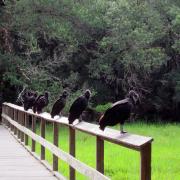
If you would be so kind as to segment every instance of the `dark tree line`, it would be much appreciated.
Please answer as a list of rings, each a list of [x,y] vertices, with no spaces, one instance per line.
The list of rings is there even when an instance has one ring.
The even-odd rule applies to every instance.
[[[93,95],[90,103],[93,108],[100,104],[105,104],[124,98],[125,94],[131,89],[136,91],[140,94],[141,100],[141,104],[134,113],[134,117],[155,121],[159,119],[175,121],[179,121],[180,113],[180,45],[179,41],[180,17],[180,6],[179,1],[140,1],[140,2],[128,0],[124,5],[121,1],[115,0],[114,2],[105,0],[91,2],[87,0],[76,2],[72,0],[51,1],[16,1],[6,0],[6,6],[0,6],[0,94],[0,102],[7,101],[15,102],[18,94],[25,87],[42,92],[46,90],[50,91],[50,105],[56,99],[63,89],[67,89],[70,92],[69,105],[75,96],[79,95],[86,88],[92,89]],[[103,105],[101,110],[104,110]]]

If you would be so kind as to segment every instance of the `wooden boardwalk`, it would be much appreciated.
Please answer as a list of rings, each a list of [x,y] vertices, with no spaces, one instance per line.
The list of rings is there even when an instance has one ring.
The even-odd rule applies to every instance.
[[[129,133],[121,134],[116,130],[108,128],[104,131],[100,130],[98,125],[92,124],[86,122],[76,123],[70,126],[67,118],[63,117],[56,119],[52,119],[49,113],[35,114],[31,111],[25,111],[22,107],[9,103],[3,103],[2,110],[2,123],[8,127],[10,132],[0,125],[0,180],[8,179],[33,180],[38,179],[47,180],[56,179],[53,175],[62,180],[68,179],[58,172],[58,159],[62,160],[69,165],[69,180],[76,180],[76,171],[77,171],[91,180],[107,180],[111,179],[104,174],[104,142],[107,141],[139,152],[140,156],[140,180],[151,180],[151,146],[153,139],[150,137],[146,137]],[[80,131],[96,137],[96,169],[91,167],[80,161],[76,157],[76,131]],[[63,125],[64,127],[69,129],[69,152],[63,151],[58,145],[59,130],[58,129],[59,125]],[[53,128],[52,132],[53,142],[49,142],[45,137],[46,131],[46,122],[53,124]],[[47,148],[53,155],[53,166],[49,165],[45,160],[45,152]],[[36,143],[41,144],[41,152],[39,158],[34,152]],[[36,133],[36,121],[40,121],[40,135]],[[32,145],[31,149],[27,148],[28,140],[32,139]],[[32,127],[28,129],[28,123],[31,116],[32,122]],[[15,139],[19,138],[20,145]],[[14,139],[13,134],[17,134]],[[24,148],[24,147],[28,149],[28,153]]]
[[[19,143],[17,141],[10,133],[7,129],[0,125],[0,180],[55,180],[58,178],[55,178],[51,172],[47,169],[37,160]]]

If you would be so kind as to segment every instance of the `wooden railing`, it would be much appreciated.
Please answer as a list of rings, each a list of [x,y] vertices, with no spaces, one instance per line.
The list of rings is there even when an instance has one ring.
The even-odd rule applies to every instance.
[[[29,136],[32,140],[32,145],[29,151],[35,156],[36,141],[41,145],[41,153],[40,158],[41,162],[47,166],[55,175],[61,179],[67,179],[58,173],[58,157],[64,161],[69,164],[69,174],[70,180],[75,180],[75,172],[76,170],[90,179],[99,180],[111,179],[104,175],[104,141],[108,141],[112,143],[120,145],[140,152],[140,180],[151,180],[151,144],[153,140],[151,137],[146,137],[127,133],[122,135],[119,132],[119,131],[108,128],[103,132],[99,129],[98,125],[82,122],[76,124],[72,126],[68,124],[68,120],[64,117],[57,119],[52,119],[48,113],[43,113],[39,115],[35,114],[31,111],[25,111],[22,107],[9,103],[3,103],[2,112],[2,121],[13,133],[27,149],[28,141]],[[93,168],[76,159],[75,156],[76,145],[75,143],[76,131],[81,131],[91,135],[96,136],[96,169]],[[58,128],[59,124],[66,125],[69,129],[69,153],[65,152],[58,147],[58,135],[59,131]],[[45,128],[46,122],[53,123],[53,144],[45,139]],[[49,167],[45,161],[45,148],[51,151],[53,155],[53,168]],[[36,118],[40,119],[40,136],[36,134]],[[32,126],[31,131],[28,127],[29,119],[30,115],[32,118]]]

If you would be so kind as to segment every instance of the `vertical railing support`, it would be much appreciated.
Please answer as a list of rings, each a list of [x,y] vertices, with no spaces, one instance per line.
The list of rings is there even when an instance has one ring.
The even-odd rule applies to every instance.
[[[2,110],[3,114],[6,114],[5,109],[5,105],[3,103]],[[2,122],[5,126],[6,122],[6,121],[3,117],[2,119]]]
[[[11,114],[10,113],[10,109],[7,105],[7,115]],[[8,130],[10,128],[10,124],[7,120],[7,124]]]
[[[75,129],[74,129],[71,127],[69,127],[69,153],[73,156],[75,157]],[[69,174],[70,172],[69,176],[70,174],[70,180],[75,180],[75,169],[70,166],[69,169],[70,167]]]
[[[28,128],[29,121],[29,117],[28,114],[24,113],[24,117],[23,115],[25,122],[25,127]],[[27,147],[28,143],[28,135],[25,134],[25,144]]]
[[[32,116],[32,130],[35,134],[36,132],[36,117],[34,116]],[[36,144],[36,140],[35,142],[32,138],[32,147],[31,148],[32,152],[35,152]]]
[[[15,120],[14,119],[14,110],[15,109],[11,108],[11,119]],[[13,124],[11,127],[11,131],[14,132],[14,128],[15,128]]]
[[[8,106],[6,104],[5,109],[5,114],[8,115]],[[8,122],[9,121],[5,120],[6,124],[5,122],[6,127],[8,127]]]
[[[140,151],[141,157],[141,180],[151,180],[151,143],[146,144],[145,147],[144,145]]]
[[[11,119],[12,117],[13,121],[15,121],[14,118],[15,120],[14,113],[14,109],[12,107],[12,114]],[[15,131],[16,127],[14,125],[12,131],[13,129],[13,133],[15,133]]]
[[[58,127],[58,123],[57,122],[53,122],[53,141],[54,145],[58,147],[58,139],[59,133],[58,132],[59,128]],[[58,157],[53,154],[53,171],[58,171]]]
[[[24,113],[22,112],[20,112],[20,123],[23,127],[24,125]],[[24,142],[24,134],[21,130],[21,142]]]
[[[14,108],[14,121],[18,122],[17,121],[16,110]],[[17,135],[17,129],[18,128],[14,127],[14,134]]]
[[[20,113],[17,109],[17,120],[18,124],[22,124],[20,122]],[[18,139],[20,139],[21,133],[19,129],[18,132]]]
[[[103,174],[104,174],[104,140],[102,140],[98,135],[96,138],[96,169]]]
[[[3,122],[3,119],[0,113],[0,126]],[[0,108],[2,108],[0,112],[3,113],[3,104],[2,107]]]
[[[13,108],[10,108],[10,114],[9,115],[12,120],[13,118]],[[15,127],[11,124],[10,123],[10,128],[13,133],[14,128]]]
[[[4,105],[2,103],[2,114],[6,113],[4,111]],[[3,124],[5,124],[5,121],[3,117],[1,117],[2,123]]]
[[[41,137],[44,138],[45,138],[45,120],[41,118]],[[41,145],[41,160],[45,160],[45,147]]]
[[[10,109],[7,105],[6,110],[6,114],[9,115],[10,111],[9,113]],[[7,122],[6,120],[8,129],[10,128],[10,124],[8,120]]]
[[[9,113],[9,108],[10,107],[6,106],[6,115],[10,114]],[[6,125],[8,129],[9,127],[9,123],[6,119]]]

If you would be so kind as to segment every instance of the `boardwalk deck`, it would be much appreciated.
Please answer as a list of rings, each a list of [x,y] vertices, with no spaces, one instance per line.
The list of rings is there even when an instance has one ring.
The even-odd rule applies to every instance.
[[[0,125],[0,180],[51,180],[55,180],[58,178],[55,178],[51,172],[47,169],[37,160],[32,156],[31,156],[29,152],[25,150],[25,148],[17,142],[13,136],[9,133],[7,129]]]

